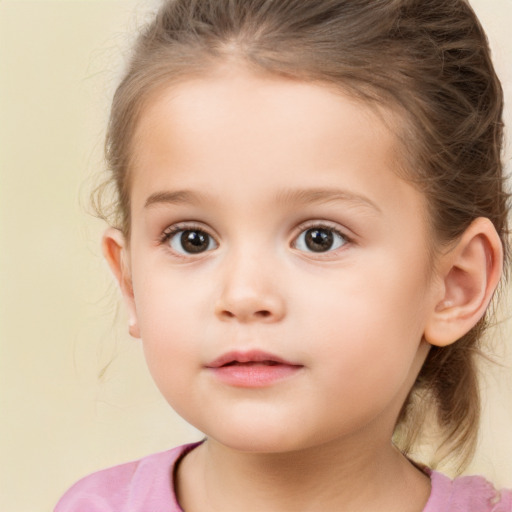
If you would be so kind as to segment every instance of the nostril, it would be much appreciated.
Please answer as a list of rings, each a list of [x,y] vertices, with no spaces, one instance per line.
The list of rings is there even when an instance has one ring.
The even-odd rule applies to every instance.
[[[271,312],[267,310],[261,310],[253,312],[253,317],[263,319],[272,316]],[[229,318],[234,318],[241,315],[237,315],[231,311],[227,310],[222,311],[222,316]]]
[[[215,316],[222,321],[232,321],[236,320],[243,323],[258,322],[258,321],[267,323],[278,321],[282,318],[285,313],[284,303],[280,297],[268,296],[258,296],[253,293],[250,295],[228,296],[224,295],[218,298],[214,308]]]

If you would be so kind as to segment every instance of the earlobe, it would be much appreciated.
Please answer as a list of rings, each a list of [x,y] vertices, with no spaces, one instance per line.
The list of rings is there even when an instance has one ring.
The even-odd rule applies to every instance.
[[[439,268],[442,285],[442,297],[437,301],[425,329],[425,338],[430,344],[438,346],[446,346],[456,341],[470,331],[483,316],[491,300],[502,273],[503,257],[503,248],[499,237],[491,221],[485,218],[477,218],[465,231],[455,246],[447,253],[440,257]]]
[[[129,331],[130,335],[136,338],[140,338],[132,284],[129,260],[129,256],[125,238],[120,230],[110,227],[105,232],[102,239],[102,247],[104,256],[118,283],[129,313]]]

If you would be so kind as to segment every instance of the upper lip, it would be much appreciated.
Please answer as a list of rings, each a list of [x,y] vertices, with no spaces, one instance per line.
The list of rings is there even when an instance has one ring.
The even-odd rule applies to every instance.
[[[288,361],[280,357],[270,353],[259,350],[251,350],[249,351],[231,351],[224,354],[207,364],[206,367],[211,368],[218,368],[233,363],[270,362],[278,364],[282,364],[292,366],[303,366],[294,362]]]

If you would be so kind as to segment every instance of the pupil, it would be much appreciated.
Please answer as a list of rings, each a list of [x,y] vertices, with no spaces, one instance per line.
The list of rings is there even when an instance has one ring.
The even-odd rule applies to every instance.
[[[328,250],[332,247],[333,243],[333,236],[332,232],[324,229],[311,229],[306,232],[305,240],[307,247],[311,250],[315,252],[323,252]]]
[[[187,230],[182,233],[181,238],[181,242],[183,247],[187,252],[192,253],[197,253],[205,251],[208,247],[208,236],[206,233],[199,231],[191,231]]]

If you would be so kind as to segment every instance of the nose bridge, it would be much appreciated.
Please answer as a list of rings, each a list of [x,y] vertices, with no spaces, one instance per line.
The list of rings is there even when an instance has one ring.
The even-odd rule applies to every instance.
[[[285,300],[279,285],[277,257],[274,257],[255,243],[245,243],[244,245],[236,248],[225,258],[222,281],[216,306],[216,314],[223,320],[237,320],[241,322],[247,322],[262,321],[269,322],[281,320],[285,313]]]

